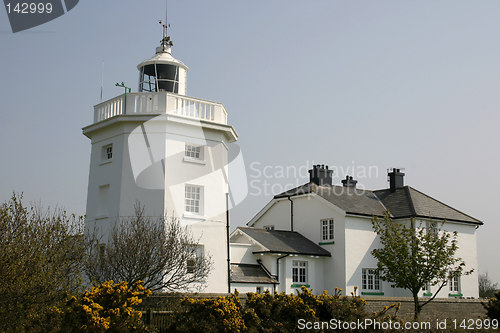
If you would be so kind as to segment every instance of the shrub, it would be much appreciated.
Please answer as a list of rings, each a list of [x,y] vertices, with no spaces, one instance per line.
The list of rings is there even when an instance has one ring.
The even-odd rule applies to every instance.
[[[298,320],[303,318],[307,321],[313,321],[317,320],[312,293],[305,288],[302,293],[298,295],[279,293],[273,295],[268,292],[262,294],[248,293],[245,306],[253,311],[259,319],[258,326],[259,331],[269,332],[273,331],[286,332],[292,332],[296,330]]]
[[[175,322],[169,329],[179,332],[239,332],[248,331],[244,321],[251,322],[257,318],[251,312],[247,313],[242,307],[237,293],[224,297],[218,297],[213,299],[207,298],[198,299],[190,298],[183,299],[181,303],[187,310],[180,314]]]
[[[493,295],[496,297],[491,298],[488,302],[487,304],[483,304],[483,305],[487,311],[487,313],[488,317],[492,319],[496,319],[500,321],[500,292],[497,292]]]
[[[114,332],[147,332],[148,330],[141,320],[142,313],[135,308],[141,303],[143,298],[151,295],[151,291],[143,286],[141,280],[130,286],[125,282],[114,284],[113,281],[108,281],[99,286],[92,287],[91,291],[87,291],[79,297],[71,296],[64,308],[53,308],[54,317],[59,317],[60,323],[60,332],[101,332],[105,331]]]
[[[369,318],[381,321],[392,320],[398,320],[397,317],[388,315],[388,311],[395,308],[397,314],[398,306],[394,304],[385,308],[378,313],[369,313],[365,311],[365,301],[358,297],[351,297],[341,296],[341,290],[336,290],[333,295],[329,295],[325,292],[320,295],[313,295],[311,291],[304,287],[299,294],[272,293],[266,292],[262,294],[248,293],[245,305],[241,304],[237,293],[226,297],[218,297],[214,299],[199,299],[187,298],[182,301],[183,310],[174,316],[168,331],[191,332],[278,332],[285,333],[298,331],[299,318],[307,322],[328,322],[333,318],[348,322]]]

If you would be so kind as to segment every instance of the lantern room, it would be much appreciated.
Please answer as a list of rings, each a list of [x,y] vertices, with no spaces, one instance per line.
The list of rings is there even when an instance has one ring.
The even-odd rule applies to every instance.
[[[188,67],[180,61],[174,58],[171,54],[172,43],[167,37],[162,40],[162,45],[156,48],[156,52],[155,56],[140,63],[137,67],[140,73],[138,92],[157,92],[164,91],[182,95],[186,95],[186,84]]]

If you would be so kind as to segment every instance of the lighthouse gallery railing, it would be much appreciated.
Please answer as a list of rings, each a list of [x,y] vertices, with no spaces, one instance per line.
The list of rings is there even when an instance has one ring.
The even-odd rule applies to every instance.
[[[217,123],[227,124],[227,112],[222,104],[166,92],[144,92],[140,93],[127,93],[125,102],[125,95],[121,95],[114,98],[98,104],[94,106],[94,123],[99,122],[118,115],[129,114],[174,114],[186,117],[216,122]]]

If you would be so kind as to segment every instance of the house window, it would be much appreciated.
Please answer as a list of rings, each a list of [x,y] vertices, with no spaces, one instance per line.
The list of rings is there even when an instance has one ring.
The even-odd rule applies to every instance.
[[[111,160],[113,156],[113,148],[112,144],[110,144],[102,147],[102,152],[101,159],[104,161]]]
[[[185,147],[185,157],[196,159],[200,160],[203,159],[202,152],[202,146],[198,146],[186,144]]]
[[[274,225],[267,225],[269,226],[264,226],[264,229],[268,231],[270,231],[275,230],[275,229]]]
[[[427,231],[430,235],[437,236],[438,234],[438,229],[437,222],[427,222]]]
[[[363,290],[372,291],[379,291],[381,290],[380,285],[379,273],[378,269],[377,269],[366,268],[362,269],[362,288]]]
[[[322,241],[329,241],[334,239],[334,220],[332,219],[323,219],[325,220],[321,220],[321,227]]]
[[[460,291],[460,277],[458,276],[453,276],[449,281],[449,287],[450,293],[459,293]]]
[[[425,292],[430,292],[430,283],[426,282],[428,283],[425,283],[422,287],[422,291]]]
[[[263,291],[263,287],[259,286],[257,287],[256,288],[256,292],[257,294],[261,294]]]
[[[299,284],[307,283],[307,261],[293,261],[292,270],[292,279],[293,283],[301,283]]]
[[[188,212],[193,213],[200,214],[201,210],[200,208],[202,191],[202,187],[200,186],[190,185],[186,185],[185,188],[185,211]]]

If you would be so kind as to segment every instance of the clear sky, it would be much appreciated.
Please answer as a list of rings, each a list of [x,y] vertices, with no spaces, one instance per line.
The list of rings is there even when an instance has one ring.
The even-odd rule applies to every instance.
[[[499,143],[500,139],[500,1],[425,0],[329,1],[193,1],[169,0],[170,33],[174,42],[173,55],[189,66],[187,95],[223,102],[229,113],[229,121],[236,129],[248,171],[250,196],[231,213],[233,227],[244,225],[279,190],[309,181],[305,169],[313,163],[327,164],[338,171],[334,182],[338,184],[347,171],[366,189],[387,188],[386,168],[405,167],[405,183],[485,222],[478,231],[479,271],[488,272],[493,281],[500,281],[499,203],[500,173]],[[161,38],[161,28],[156,21],[164,18],[165,1],[82,0],[75,8],[60,18],[25,32],[11,33],[5,10],[0,8],[0,201],[8,200],[13,191],[24,192],[27,201],[41,200],[45,205],[60,205],[72,212],[84,215],[90,159],[90,143],[80,130],[93,121],[93,105],[99,102],[102,71],[104,78],[104,100],[123,93],[114,83],[124,81],[136,91],[138,75],[135,65],[152,55]],[[369,166],[372,174],[362,174]],[[301,168],[296,174],[290,167]]]

